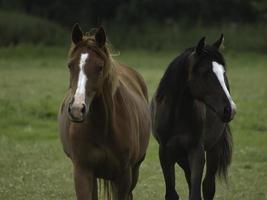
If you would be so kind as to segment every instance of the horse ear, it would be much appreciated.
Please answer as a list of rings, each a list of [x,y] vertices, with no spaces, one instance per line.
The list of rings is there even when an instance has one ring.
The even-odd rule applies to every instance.
[[[212,46],[214,47],[218,50],[225,48],[224,47],[224,36],[222,33],[220,37]]]
[[[72,33],[72,42],[75,44],[77,44],[82,41],[83,35],[83,33],[78,23],[77,23],[73,26]]]
[[[202,51],[205,46],[205,37],[202,37],[200,41],[198,43],[196,48],[196,52],[198,55],[201,54]]]
[[[101,26],[100,26],[95,35],[95,38],[96,42],[101,49],[105,44],[106,42],[106,34],[103,27]]]

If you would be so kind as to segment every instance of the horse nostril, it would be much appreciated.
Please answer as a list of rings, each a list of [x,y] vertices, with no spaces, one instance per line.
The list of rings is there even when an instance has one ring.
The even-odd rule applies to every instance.
[[[224,119],[226,120],[230,119],[231,115],[231,108],[228,106],[227,105],[224,109]]]
[[[85,114],[86,110],[86,105],[84,104],[82,104],[81,113],[84,114]]]
[[[68,113],[72,112],[71,111],[71,102],[68,106]]]

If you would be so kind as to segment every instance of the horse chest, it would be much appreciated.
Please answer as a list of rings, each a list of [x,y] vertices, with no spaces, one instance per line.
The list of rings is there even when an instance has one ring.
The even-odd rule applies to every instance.
[[[214,112],[209,109],[207,109],[207,115],[205,123],[205,148],[208,149],[212,147],[213,145],[217,143],[219,139],[222,135],[224,131],[226,124],[222,122]]]
[[[172,135],[170,139],[169,140],[169,144],[171,144],[171,146],[178,146],[184,149],[186,149],[196,145],[203,137],[204,129],[204,123],[202,115],[201,117],[202,112],[197,113],[194,109],[194,112],[190,113],[188,113],[178,116],[174,122],[173,126]]]
[[[179,147],[183,149],[187,149],[197,144],[201,137],[201,133],[197,131],[197,132],[186,129],[181,130],[181,128],[178,132],[177,129],[173,134],[173,136],[169,139],[167,144],[168,146]]]
[[[119,148],[116,147],[116,144],[107,144],[103,143],[103,139],[99,139],[99,138],[93,135],[88,135],[83,136],[79,136],[75,135],[75,137],[71,137],[72,141],[71,142],[72,159],[76,161],[87,168],[94,171],[95,175],[100,178],[111,179],[118,173],[118,169],[123,165],[128,162],[127,159],[128,155],[127,151],[123,151]]]

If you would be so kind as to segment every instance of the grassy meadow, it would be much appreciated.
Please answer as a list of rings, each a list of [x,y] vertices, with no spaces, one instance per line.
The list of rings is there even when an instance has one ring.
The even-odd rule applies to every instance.
[[[67,49],[35,47],[24,45],[0,50],[0,192],[0,199],[7,200],[69,200],[75,198],[71,163],[63,153],[57,131],[57,110],[68,85],[68,72],[66,64]],[[231,125],[234,138],[234,153],[233,162],[229,172],[230,177],[228,185],[218,181],[218,187],[216,195],[217,200],[263,200],[267,199],[267,78],[267,54],[247,53],[238,53],[226,51],[226,59],[228,66],[228,76],[230,80],[232,95],[237,105],[238,113]],[[147,83],[150,95],[153,93],[167,65],[181,51],[157,52],[151,52],[140,50],[126,50],[121,52],[117,59],[137,69],[144,77]],[[158,146],[152,136],[146,159],[143,163],[138,184],[134,192],[135,200],[163,200],[165,187],[157,153]],[[177,167],[177,189],[182,200],[187,199],[187,189],[184,176],[181,169]]]

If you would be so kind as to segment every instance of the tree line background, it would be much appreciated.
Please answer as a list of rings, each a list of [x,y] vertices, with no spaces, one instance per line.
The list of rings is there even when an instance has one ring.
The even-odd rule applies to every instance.
[[[165,1],[159,0],[93,0],[9,0],[1,0],[0,5],[2,9],[17,10],[58,22],[63,25],[68,26],[77,20],[94,26],[102,21],[115,21],[126,24],[138,24],[150,20],[156,20],[163,23],[169,20],[179,21],[180,20],[185,20],[192,23],[205,22],[205,24],[216,24],[224,22],[252,23],[254,22],[267,20],[267,1],[263,0],[167,0]]]
[[[255,34],[255,26],[261,27],[267,23],[267,0],[165,0],[167,1],[158,0],[78,0],[0,0],[0,23],[0,30],[8,33],[0,33],[7,39],[6,42],[1,39],[0,44],[5,45],[12,43],[13,44],[31,40],[37,43],[40,38],[41,33],[48,35],[47,41],[41,42],[47,44],[60,43],[64,43],[63,36],[63,32],[70,29],[75,22],[80,22],[87,30],[92,27],[102,24],[112,33],[110,36],[117,45],[123,39],[125,45],[125,40],[133,39],[132,45],[138,44],[146,47],[151,46],[151,42],[157,40],[161,40],[160,35],[165,38],[165,43],[171,43],[178,38],[174,34],[180,33],[182,28],[194,32],[192,29],[196,28],[198,32],[203,32],[206,27],[210,27],[211,32],[216,32],[227,30],[230,36],[234,31],[237,36],[243,33],[244,29],[248,31],[248,35]],[[26,31],[34,33],[28,33],[26,40],[23,35]],[[141,33],[145,33],[140,42],[140,37],[136,37]],[[48,30],[52,30],[54,36],[52,39]],[[242,26],[243,31],[238,32],[238,28]],[[265,41],[265,37],[261,36],[262,40],[260,43]],[[160,48],[156,43],[153,48]],[[170,42],[166,41],[168,37]],[[12,34],[13,38],[9,39]],[[147,39],[152,41],[147,42]]]

